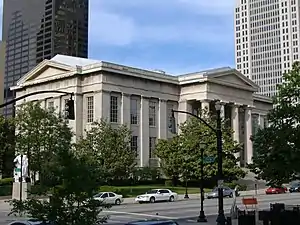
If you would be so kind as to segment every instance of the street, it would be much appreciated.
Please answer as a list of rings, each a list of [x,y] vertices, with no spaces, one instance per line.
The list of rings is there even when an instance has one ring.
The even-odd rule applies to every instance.
[[[114,206],[110,209],[101,213],[104,215],[109,215],[110,217],[108,224],[124,224],[131,221],[150,219],[168,219],[177,220],[180,224],[190,224],[196,222],[196,218],[199,214],[200,205],[199,200],[186,200],[182,201],[150,204],[125,204],[127,205]],[[300,205],[300,193],[286,193],[288,194],[268,195],[261,195],[257,196],[259,209],[265,209],[269,208],[270,203],[284,203],[288,205]],[[215,222],[218,206],[218,199],[212,199],[209,200],[205,199],[204,208],[205,213],[208,219],[209,224],[215,224]],[[0,225],[8,223],[18,218],[6,216],[10,209],[6,202],[5,203],[0,204]],[[232,199],[226,198],[224,200],[224,207],[225,213],[229,213],[232,203]],[[237,199],[238,207],[242,209],[246,208],[241,204],[242,196]]]

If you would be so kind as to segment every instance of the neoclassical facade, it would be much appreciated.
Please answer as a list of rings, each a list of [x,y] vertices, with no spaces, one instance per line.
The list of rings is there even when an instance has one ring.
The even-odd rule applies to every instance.
[[[259,126],[263,127],[267,125],[266,115],[272,107],[272,102],[269,98],[255,94],[259,87],[253,82],[234,69],[227,67],[177,76],[168,75],[161,71],[153,71],[135,68],[102,61],[98,61],[61,55],[57,55],[50,60],[45,60],[21,78],[13,89],[18,97],[26,94],[43,90],[57,90],[75,93],[75,121],[68,121],[78,139],[84,134],[85,129],[89,129],[94,121],[105,118],[112,124],[127,124],[132,132],[131,146],[138,152],[138,166],[158,166],[158,160],[155,156],[154,149],[157,140],[171,138],[172,134],[169,128],[170,117],[172,109],[187,111],[195,113],[201,108],[214,109],[212,100],[219,99],[223,104],[221,115],[228,120],[235,133],[233,138],[244,146],[244,150],[240,153],[241,165],[251,162],[253,152],[251,136]],[[44,108],[54,107],[57,112],[63,113],[66,101],[70,96],[56,93],[49,93],[30,96],[16,103],[19,104],[25,101],[41,101]],[[177,124],[182,124],[189,116],[185,114],[176,114]]]

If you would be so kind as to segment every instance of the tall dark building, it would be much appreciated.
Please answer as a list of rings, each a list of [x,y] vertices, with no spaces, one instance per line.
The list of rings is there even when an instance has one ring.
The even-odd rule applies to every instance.
[[[88,55],[88,4],[89,0],[4,0],[3,9],[3,23],[2,40],[6,42],[5,60],[4,93],[4,103],[14,98],[14,94],[9,88],[14,85],[26,73],[39,63],[45,59],[49,59],[57,54],[61,54],[86,58]],[[15,108],[11,105],[4,108],[3,112],[5,116],[12,116]]]

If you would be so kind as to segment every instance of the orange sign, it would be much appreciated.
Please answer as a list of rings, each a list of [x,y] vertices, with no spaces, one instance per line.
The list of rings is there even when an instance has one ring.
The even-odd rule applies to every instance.
[[[246,205],[257,205],[258,204],[257,199],[258,198],[243,198],[242,201],[243,204]]]

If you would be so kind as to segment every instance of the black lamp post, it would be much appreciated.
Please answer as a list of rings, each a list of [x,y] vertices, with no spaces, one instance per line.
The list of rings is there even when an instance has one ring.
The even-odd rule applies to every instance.
[[[183,158],[185,159],[185,192],[184,199],[189,199],[188,192],[188,178],[187,180],[188,169],[186,168],[188,157]]]
[[[204,147],[202,143],[200,143],[201,159],[201,175],[200,192],[200,202],[201,200],[200,212],[199,216],[197,220],[197,222],[207,222],[207,220],[204,211],[204,151],[205,145]]]
[[[223,178],[222,157],[222,141],[221,120],[221,108],[222,106],[219,100],[215,100],[215,107],[217,114],[217,127],[215,128],[208,124],[205,120],[198,116],[186,111],[172,110],[172,126],[171,131],[176,134],[176,125],[175,121],[174,112],[187,114],[192,116],[198,119],[199,120],[216,133],[217,141],[217,146],[218,166],[218,170],[217,174],[218,178],[218,208],[219,206],[218,212],[218,216],[216,221],[218,225],[225,225],[226,223],[226,219],[224,214],[223,199],[223,188],[222,186],[223,182]]]

